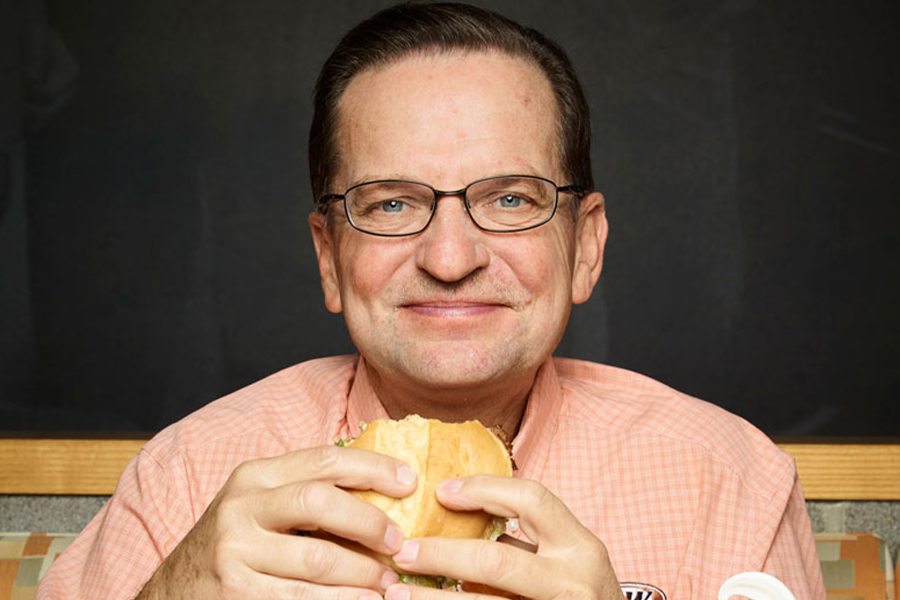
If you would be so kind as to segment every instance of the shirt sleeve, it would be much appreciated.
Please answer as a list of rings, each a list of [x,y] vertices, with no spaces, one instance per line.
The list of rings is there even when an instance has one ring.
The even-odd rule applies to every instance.
[[[693,511],[690,538],[684,549],[670,599],[691,598],[697,600],[717,597],[720,586],[729,578],[743,572],[765,572],[781,580],[792,592],[797,600],[825,600],[825,590],[806,506],[793,461],[789,456],[766,447],[763,453],[750,455],[739,470],[732,464],[715,460],[706,462],[698,492],[699,503]]]
[[[36,592],[35,600],[121,600],[135,597],[159,565],[191,527],[194,520],[185,485],[179,485],[178,479],[183,479],[184,469],[172,468],[168,473],[145,449],[126,468],[112,497],[70,546],[57,559],[42,580]]]
[[[781,520],[770,547],[762,571],[779,578],[793,593],[797,600],[825,600],[826,594],[821,567],[816,550],[808,512],[799,479],[795,474],[793,487]]]

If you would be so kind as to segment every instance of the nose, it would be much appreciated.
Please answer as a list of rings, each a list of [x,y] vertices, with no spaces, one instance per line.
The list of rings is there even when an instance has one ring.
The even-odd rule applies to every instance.
[[[467,213],[462,196],[445,196],[438,199],[431,222],[422,234],[421,242],[417,250],[416,259],[418,267],[437,279],[448,283],[459,281],[479,269],[487,266],[490,259],[489,253],[483,242],[484,233],[476,226]]]

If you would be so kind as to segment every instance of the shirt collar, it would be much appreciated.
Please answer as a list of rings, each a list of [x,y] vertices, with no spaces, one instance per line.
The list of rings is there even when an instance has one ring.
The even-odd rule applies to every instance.
[[[513,449],[513,458],[518,469],[517,476],[537,480],[541,479],[548,454],[559,424],[559,418],[563,403],[563,395],[553,358],[549,357],[540,367],[525,410],[520,428],[512,443]]]
[[[361,431],[360,424],[367,423],[379,419],[389,419],[390,417],[375,392],[369,379],[365,359],[360,355],[357,365],[354,379],[349,393],[347,411],[346,415],[349,438],[356,438]]]
[[[540,479],[552,441],[557,430],[563,395],[554,362],[551,356],[540,367],[527,403],[520,428],[512,443],[514,460],[517,466],[519,475],[531,479]],[[360,424],[379,419],[390,418],[376,394],[368,377],[365,359],[360,355],[349,394],[346,417],[347,437],[354,438],[360,433]]]

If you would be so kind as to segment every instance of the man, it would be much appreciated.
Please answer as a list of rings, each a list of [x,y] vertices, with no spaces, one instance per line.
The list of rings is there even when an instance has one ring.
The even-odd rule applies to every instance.
[[[378,14],[349,33],[328,60],[319,79],[310,142],[311,175],[319,210],[310,217],[327,309],[342,313],[361,356],[320,359],[292,367],[206,407],[155,437],[127,469],[114,496],[45,578],[37,598],[373,598],[424,600],[449,593],[399,584],[397,575],[373,559],[299,532],[322,529],[387,554],[408,571],[439,574],[492,586],[501,594],[534,598],[622,598],[622,587],[672,598],[710,598],[727,577],[746,570],[765,570],[784,580],[800,599],[825,597],[802,495],[791,461],[757,431],[736,417],[633,373],[578,361],[550,358],[563,333],[572,303],[587,301],[600,274],[607,227],[602,195],[591,190],[589,121],[585,101],[567,58],[552,42],[495,14],[464,5],[400,5]],[[402,461],[332,444],[335,437],[355,437],[361,422],[415,413],[451,421],[475,418],[503,428],[513,439],[516,479],[478,477],[442,483],[437,499],[452,509],[480,509],[515,519],[537,552],[494,542],[438,539],[405,540],[383,512],[346,494],[343,488],[373,489],[398,497],[411,493],[417,477]]]

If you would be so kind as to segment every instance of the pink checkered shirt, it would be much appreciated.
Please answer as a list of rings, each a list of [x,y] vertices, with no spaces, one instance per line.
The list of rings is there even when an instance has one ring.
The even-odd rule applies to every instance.
[[[825,600],[825,591],[806,508],[792,459],[746,422],[710,404],[688,397],[639,374],[587,362],[556,358],[547,361],[540,370],[513,448],[519,476],[541,481],[570,507],[574,514],[607,545],[618,580],[655,585],[671,600],[716,598],[718,587],[730,576],[743,571],[765,571],[783,580],[799,600]],[[341,356],[310,361],[284,370],[209,405],[156,435],[127,467],[112,498],[52,567],[37,590],[36,599],[131,599],[193,525],[237,465],[252,458],[271,456],[357,435],[360,423],[387,416],[355,356]]]

